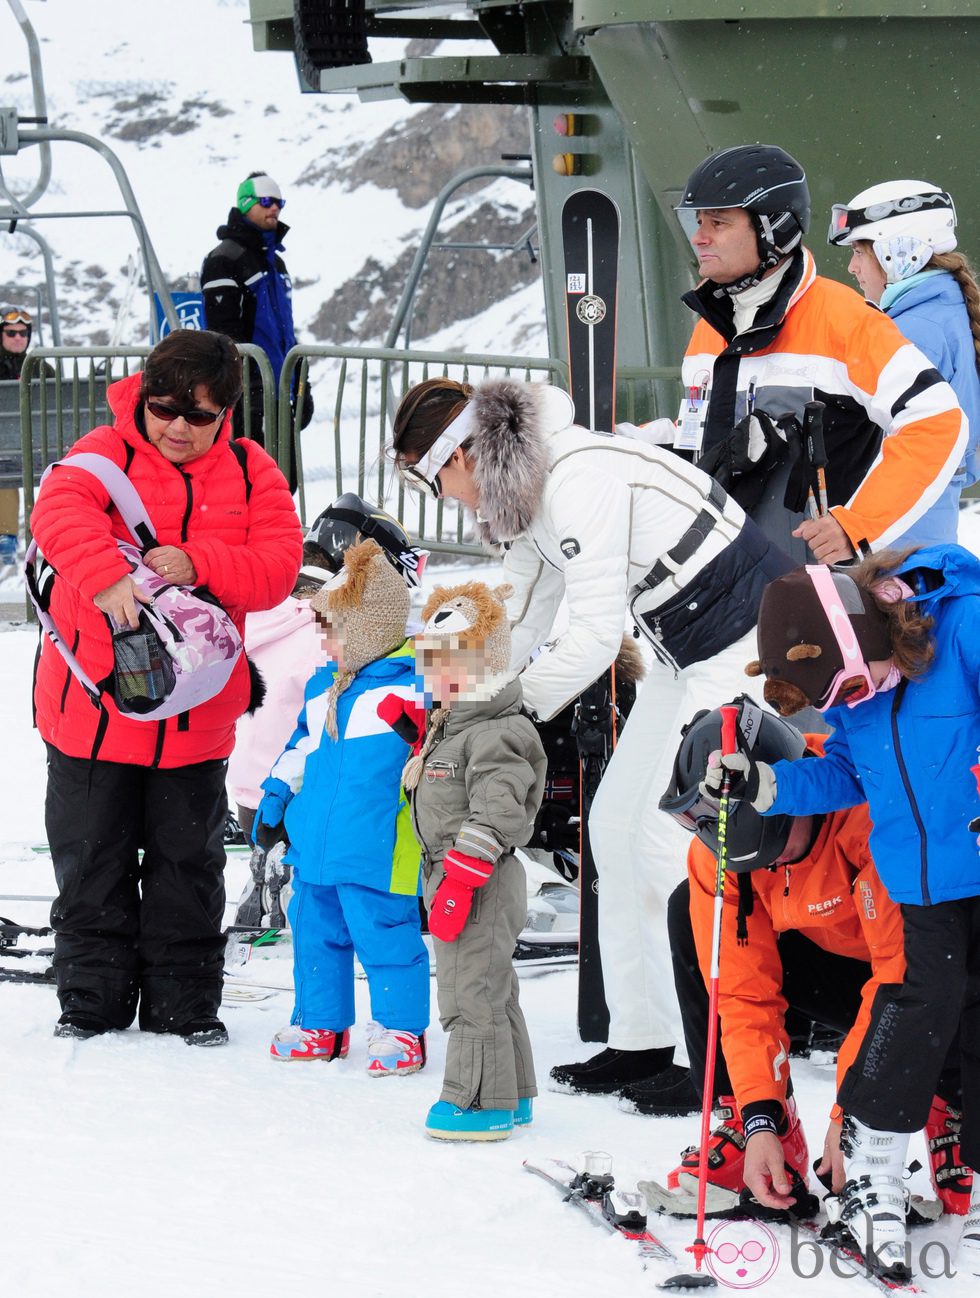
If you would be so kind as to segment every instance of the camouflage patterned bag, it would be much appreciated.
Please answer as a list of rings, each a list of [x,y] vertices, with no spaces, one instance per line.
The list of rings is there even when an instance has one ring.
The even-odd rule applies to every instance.
[[[228,682],[244,646],[232,619],[206,588],[175,586],[143,564],[143,553],[158,544],[143,503],[130,480],[120,468],[103,455],[82,453],[70,456],[70,467],[92,473],[106,488],[135,541],[116,543],[131,566],[133,580],[153,601],[141,607],[139,629],[113,626],[114,669],[104,681],[93,683],[62,638],[49,613],[50,583],[56,575],[33,541],[26,556],[27,585],[40,623],[97,708],[103,706],[103,696],[109,695],[118,711],[134,720],[157,721],[184,713],[216,696]],[[56,469],[61,461],[48,467],[43,478]]]

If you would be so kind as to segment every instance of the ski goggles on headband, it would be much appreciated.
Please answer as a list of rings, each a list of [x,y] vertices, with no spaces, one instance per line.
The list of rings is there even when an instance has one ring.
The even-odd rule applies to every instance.
[[[396,469],[401,479],[409,489],[432,495],[437,500],[441,498],[441,487],[438,474],[455,451],[469,438],[476,426],[476,415],[473,401],[466,404],[461,412],[443,431],[429,450],[412,465],[396,459]]]
[[[833,677],[822,700],[813,702],[813,706],[822,713],[836,704],[845,703],[850,708],[873,697],[877,691],[849,614],[860,614],[865,611],[858,595],[852,609],[848,610],[830,569],[824,566],[806,565],[806,570],[828,621],[843,660],[843,666]]]
[[[946,191],[913,195],[883,201],[859,208],[850,208],[845,204],[833,204],[827,243],[835,245],[850,237],[853,231],[861,227],[890,217],[947,208],[955,218],[955,206],[952,198]]]
[[[0,324],[5,325],[19,323],[30,325],[32,324],[32,318],[26,311],[18,309],[5,311],[0,318]]]

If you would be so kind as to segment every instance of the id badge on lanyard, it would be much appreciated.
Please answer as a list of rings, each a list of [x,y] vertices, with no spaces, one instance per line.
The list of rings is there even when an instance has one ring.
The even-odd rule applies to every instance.
[[[674,442],[675,449],[692,452],[697,456],[701,449],[708,406],[709,378],[706,374],[700,383],[689,386],[681,403],[678,417]]]

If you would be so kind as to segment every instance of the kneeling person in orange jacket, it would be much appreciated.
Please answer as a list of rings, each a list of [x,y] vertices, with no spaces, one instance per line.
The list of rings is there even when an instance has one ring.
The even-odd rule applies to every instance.
[[[731,801],[727,831],[728,862],[721,933],[719,1004],[721,1043],[713,1088],[726,1120],[712,1135],[708,1180],[716,1187],[737,1193],[745,1185],[763,1205],[787,1208],[806,1185],[808,1154],[792,1096],[785,1014],[789,1004],[831,1027],[848,1032],[838,1055],[838,1081],[859,1052],[879,984],[901,982],[905,973],[901,911],[884,893],[868,847],[870,825],[866,805],[822,816],[760,818],[747,800]],[[703,1080],[717,847],[718,801],[700,788],[709,753],[720,747],[720,710],[695,716],[678,751],[673,782],[660,804],[696,835],[688,854],[688,879],[671,897],[669,917],[671,947],[694,1083],[700,1091]],[[801,734],[742,695],[738,700],[738,747],[787,759],[820,759],[824,736]],[[832,1175],[835,1190],[843,1186],[843,1166],[839,1149],[841,1111],[834,1105],[818,1172]],[[696,1188],[698,1153],[691,1149],[668,1178],[668,1188],[679,1193]]]

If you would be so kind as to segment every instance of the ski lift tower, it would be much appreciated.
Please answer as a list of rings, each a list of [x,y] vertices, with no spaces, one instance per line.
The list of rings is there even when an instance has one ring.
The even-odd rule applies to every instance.
[[[61,343],[53,260],[48,243],[34,227],[37,221],[82,218],[123,218],[131,223],[135,233],[148,295],[150,341],[157,341],[158,329],[153,293],[157,294],[164,316],[171,328],[180,327],[173,302],[127,173],[119,158],[103,141],[87,134],[49,125],[39,42],[20,0],[7,0],[7,4],[25,39],[30,69],[34,114],[24,117],[15,107],[0,105],[0,223],[10,235],[19,231],[36,242],[44,259],[46,303],[56,346]],[[89,209],[77,211],[39,211],[37,205],[49,188],[52,174],[51,142],[75,143],[98,154],[107,164],[118,186],[122,205],[115,209]],[[26,193],[16,195],[4,179],[2,159],[31,148],[36,148],[39,161],[37,178]]]
[[[672,211],[690,171],[710,151],[747,142],[779,143],[806,167],[813,198],[813,224],[809,239],[823,272],[845,281],[845,257],[823,245],[831,205],[882,179],[925,178],[953,191],[959,208],[961,245],[980,250],[980,179],[962,160],[973,156],[973,78],[980,63],[980,0],[613,0],[249,0],[255,49],[294,51],[303,92],[357,94],[363,100],[401,97],[412,103],[526,104],[530,115],[532,158],[551,354],[566,357],[560,226],[562,204],[576,188],[600,188],[616,200],[622,214],[617,360],[621,367],[678,365],[692,323],[677,299],[693,282],[694,262]],[[474,52],[371,62],[371,39],[383,36],[473,42]]]

